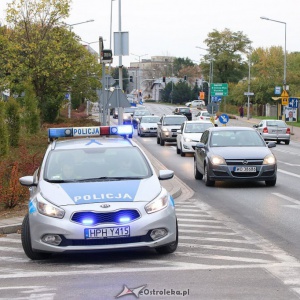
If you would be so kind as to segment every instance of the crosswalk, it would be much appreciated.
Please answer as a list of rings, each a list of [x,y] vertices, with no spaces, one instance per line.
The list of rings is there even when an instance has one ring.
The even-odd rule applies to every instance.
[[[300,294],[300,262],[296,259],[266,240],[208,206],[194,199],[176,203],[176,209],[179,227],[179,245],[176,252],[167,256],[161,256],[153,253],[149,254],[140,253],[133,255],[128,254],[116,263],[113,257],[104,261],[98,258],[94,261],[81,260],[63,257],[54,258],[50,264],[46,262],[35,262],[28,259],[24,253],[22,248],[19,234],[10,234],[6,236],[0,237],[0,280],[5,279],[65,276],[84,274],[132,273],[143,272],[185,270],[206,270],[210,269],[223,270],[234,269],[238,271],[244,269],[261,268],[266,270],[291,288],[295,292]],[[56,267],[63,263],[68,265],[67,272]],[[105,268],[101,267],[105,262]]]

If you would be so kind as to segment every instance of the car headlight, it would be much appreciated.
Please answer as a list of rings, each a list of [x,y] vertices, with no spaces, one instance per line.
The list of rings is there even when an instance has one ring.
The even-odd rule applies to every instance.
[[[164,127],[163,126],[162,131],[167,132],[168,132],[168,128]]]
[[[38,198],[36,198],[36,203],[37,209],[39,213],[47,216],[61,219],[64,217],[65,211],[62,209],[52,204],[44,199],[40,197]]]
[[[184,140],[186,142],[192,142],[192,139],[188,138],[185,137]]]
[[[264,158],[263,165],[274,165],[276,163],[276,159],[274,155],[273,154],[269,154]]]
[[[214,165],[226,165],[226,163],[223,157],[222,157],[218,155],[212,155],[210,158],[211,163]]]
[[[164,190],[163,190],[158,197],[153,200],[145,206],[145,211],[149,214],[159,211],[167,207],[168,205],[168,195],[166,191]]]

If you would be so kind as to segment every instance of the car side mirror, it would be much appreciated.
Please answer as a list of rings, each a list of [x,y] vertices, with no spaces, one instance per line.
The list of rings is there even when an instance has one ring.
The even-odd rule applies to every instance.
[[[256,124],[252,126],[255,128],[257,128],[260,127]]]

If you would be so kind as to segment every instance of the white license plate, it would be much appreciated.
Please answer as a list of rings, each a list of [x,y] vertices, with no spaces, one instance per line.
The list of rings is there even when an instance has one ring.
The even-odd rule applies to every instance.
[[[100,239],[104,238],[123,237],[129,237],[130,235],[130,227],[128,226],[124,226],[120,227],[114,227],[98,228],[86,229],[84,230],[84,234],[86,239]]]
[[[256,172],[256,167],[234,167],[234,171],[237,172]]]

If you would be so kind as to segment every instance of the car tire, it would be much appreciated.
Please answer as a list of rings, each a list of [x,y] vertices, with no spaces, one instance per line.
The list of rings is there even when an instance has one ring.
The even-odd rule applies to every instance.
[[[202,174],[198,171],[196,163],[196,159],[194,157],[194,175],[195,179],[200,180],[203,178],[203,174]]]
[[[176,153],[179,154],[181,153],[181,151],[178,147],[178,144],[176,147]]]
[[[163,146],[165,145],[165,141],[161,138],[160,139],[160,145]]]
[[[180,153],[181,157],[185,157],[185,152],[182,151],[182,144],[181,147]]]
[[[138,129],[137,133],[139,137],[140,135],[140,133]]]
[[[288,140],[286,140],[285,143],[285,145],[289,145],[290,141]]]
[[[40,260],[49,258],[51,255],[50,253],[34,252],[32,248],[31,241],[30,229],[29,220],[29,215],[27,214],[24,218],[22,223],[21,232],[21,238],[23,249],[28,258],[29,258],[32,260]]]
[[[272,180],[266,180],[265,182],[266,186],[275,186],[276,184],[276,179]]]
[[[155,250],[160,254],[168,254],[172,253],[177,249],[178,245],[178,223],[176,219],[176,240],[172,243],[164,246],[158,247]]]
[[[158,134],[157,137],[157,144],[160,144],[160,138]]]
[[[206,186],[213,186],[215,185],[215,181],[211,180],[210,179],[208,175],[208,168],[205,164],[204,168],[204,172],[203,179],[205,183]]]

